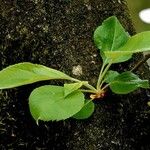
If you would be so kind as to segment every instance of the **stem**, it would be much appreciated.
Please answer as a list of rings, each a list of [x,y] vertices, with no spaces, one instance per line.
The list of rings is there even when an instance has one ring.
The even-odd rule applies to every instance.
[[[100,85],[99,88],[100,90],[102,86],[105,81],[103,80]]]
[[[96,91],[98,90],[91,85],[87,83],[89,82],[82,84],[89,89],[93,91],[98,92]]]
[[[101,76],[105,66],[105,64],[106,66],[105,61],[102,65],[99,75],[97,85],[97,89],[98,89],[100,82]]]
[[[108,70],[112,64],[112,62],[110,62],[106,67],[98,80],[97,87],[97,89],[100,89],[100,86],[102,81]]]
[[[101,89],[104,90],[108,87],[109,87],[110,84],[107,84]]]
[[[144,63],[150,58],[150,54],[146,54],[148,55],[144,55],[146,56],[139,62],[129,71],[132,71],[130,72],[135,71]]]
[[[90,93],[94,93],[95,95],[96,91],[91,90],[79,89],[83,92]]]

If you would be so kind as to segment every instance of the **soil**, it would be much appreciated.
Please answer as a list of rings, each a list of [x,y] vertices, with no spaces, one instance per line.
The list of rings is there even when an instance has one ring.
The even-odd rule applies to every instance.
[[[0,55],[0,69],[4,68],[9,65],[21,62],[31,62],[45,65],[62,71],[80,79],[88,80],[91,84],[95,85],[101,63],[98,52],[93,43],[92,37],[94,29],[106,18],[112,15],[116,15],[126,29],[131,35],[135,33],[125,1],[115,0],[47,0],[5,0],[7,1],[0,0]],[[40,122],[38,127],[30,114],[28,104],[28,97],[33,89],[44,84],[57,84],[62,85],[61,81],[53,81],[49,82],[42,82],[13,89],[0,91],[0,149],[3,150],[63,150],[150,150],[150,109],[147,104],[150,94],[148,90],[140,90],[127,95],[118,96],[109,92],[104,99],[95,101],[96,107],[94,114],[88,120],[78,121],[73,119],[57,122]],[[119,71],[128,70],[143,57],[137,54],[132,60],[119,65],[117,64],[111,68]],[[150,78],[150,73],[147,65],[143,65],[137,72],[141,78]],[[74,74],[73,68],[79,66],[83,69],[81,74]]]

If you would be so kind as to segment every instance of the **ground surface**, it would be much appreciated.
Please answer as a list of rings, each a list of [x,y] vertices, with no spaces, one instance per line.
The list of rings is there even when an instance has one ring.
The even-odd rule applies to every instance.
[[[98,56],[98,53],[92,41],[92,34],[96,27],[106,18],[112,15],[116,15],[130,34],[135,33],[126,7],[124,1],[110,0],[83,0],[51,0],[47,1],[43,0],[12,0],[2,1],[0,3],[0,61],[0,67],[1,69],[11,64],[26,61],[43,64],[66,72],[71,75],[89,81],[95,85],[101,63]],[[70,120],[59,122],[40,122],[38,127],[29,112],[28,103],[28,97],[33,88],[41,85],[45,83],[38,83],[33,85],[2,91],[0,95],[0,149],[5,150],[18,150],[22,149],[31,150],[62,150],[104,150],[108,149],[115,150],[150,150],[149,140],[150,128],[150,114],[146,112],[149,110],[147,105],[149,91],[139,90],[129,95],[121,96],[117,96],[112,94],[108,94],[103,101],[96,101],[96,111],[90,119],[83,121]],[[121,65],[115,65],[113,68],[121,71],[130,68],[135,62],[139,61],[140,56],[131,61]],[[149,77],[149,72],[147,67],[142,67],[137,73],[144,78]],[[79,65],[82,69],[82,73],[77,76],[73,74],[72,69]],[[50,82],[53,84],[61,84],[61,82]]]

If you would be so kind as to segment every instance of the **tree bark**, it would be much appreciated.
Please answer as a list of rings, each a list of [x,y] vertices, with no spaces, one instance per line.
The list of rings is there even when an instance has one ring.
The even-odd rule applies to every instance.
[[[125,0],[51,0],[47,1],[43,0],[18,0],[8,1],[1,1],[0,12],[1,12],[0,27],[0,56],[1,60],[0,65],[1,69],[9,65],[21,62],[29,62],[41,64],[63,71],[74,77],[88,81],[95,86],[101,64],[101,60],[92,39],[93,33],[97,26],[101,24],[104,19],[113,15],[117,16],[125,28],[131,35],[135,33]],[[55,122],[40,122],[38,127],[29,112],[28,103],[28,97],[33,88],[45,84],[62,84],[62,82],[52,82],[42,82],[9,90],[3,90],[0,94],[0,134],[1,136],[0,149],[4,150],[11,149],[28,149],[45,150],[49,149],[56,150],[101,150],[105,149],[118,150],[125,150],[150,149],[148,139],[150,131],[150,115],[146,112],[148,109],[147,103],[148,99],[148,91],[144,90],[139,90],[128,95],[118,96],[108,92],[104,100],[96,101],[96,108],[95,112],[89,119],[82,121],[78,121],[71,119],[65,121]],[[137,55],[132,61],[119,65],[114,65],[113,68],[120,71],[125,70],[129,70],[142,56]],[[145,64],[137,73],[144,78],[149,77],[148,67]],[[80,66],[80,72],[74,72],[73,68]]]

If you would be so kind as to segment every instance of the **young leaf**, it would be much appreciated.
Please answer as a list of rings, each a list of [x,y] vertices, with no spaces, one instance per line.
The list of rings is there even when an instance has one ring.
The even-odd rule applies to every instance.
[[[129,39],[126,44],[121,47],[116,51],[106,51],[104,52],[105,56],[109,59],[112,59],[114,63],[122,62],[128,60],[128,57],[132,56],[133,53],[148,51],[150,51],[150,31],[145,31],[147,32],[142,32],[131,37]],[[122,57],[124,58],[121,58]]]
[[[65,79],[69,80],[72,78],[67,75],[61,72],[54,69],[49,68],[42,65],[32,64],[33,63],[23,62],[25,63],[21,63],[13,65],[12,65],[6,68],[1,71],[0,72],[0,89],[4,89],[11,88],[15,87],[32,83],[39,81],[45,80],[56,79]]]
[[[94,104],[92,100],[87,100],[86,99],[85,104],[81,110],[76,114],[73,116],[73,118],[78,119],[87,119],[88,118],[93,114],[94,110]]]
[[[150,51],[150,31],[144,31],[146,32],[142,32],[135,35],[129,38],[129,39],[126,44],[122,46],[122,47],[118,49],[118,51],[122,51],[125,52],[125,55],[127,50],[128,55],[130,52],[130,54],[139,52]]]
[[[110,70],[109,70],[106,75],[104,79],[105,82],[108,83],[112,82],[115,78],[116,77],[120,74],[116,71]]]
[[[149,88],[149,84],[148,80],[142,80],[136,75],[128,71],[129,72],[125,72],[121,74],[116,77],[115,78],[110,84],[110,87],[113,92],[117,94],[127,94],[135,90],[140,87],[143,88]]]
[[[94,41],[96,45],[100,50],[101,48],[101,55],[103,59],[103,61],[107,58],[104,54],[105,51],[115,51],[117,50],[126,43],[129,37],[128,33],[126,32],[118,20],[115,16],[111,16],[113,17],[110,17],[103,22],[102,25],[97,28],[94,33]]]
[[[72,93],[73,92],[79,89],[83,84],[83,82],[78,82],[78,83],[64,84],[64,95],[65,97]]]
[[[84,97],[83,93],[79,91],[75,91],[70,94],[66,97],[64,95],[64,87],[58,86],[46,85],[35,89],[31,94],[29,98],[29,105],[30,111],[33,117],[36,121],[40,120],[47,121],[52,121],[56,120],[57,121],[66,119],[72,116],[81,110],[84,104]]]
[[[105,51],[104,53],[105,57],[113,63],[119,63],[124,62],[128,60],[132,57],[132,54],[126,51],[127,52],[117,51]]]

